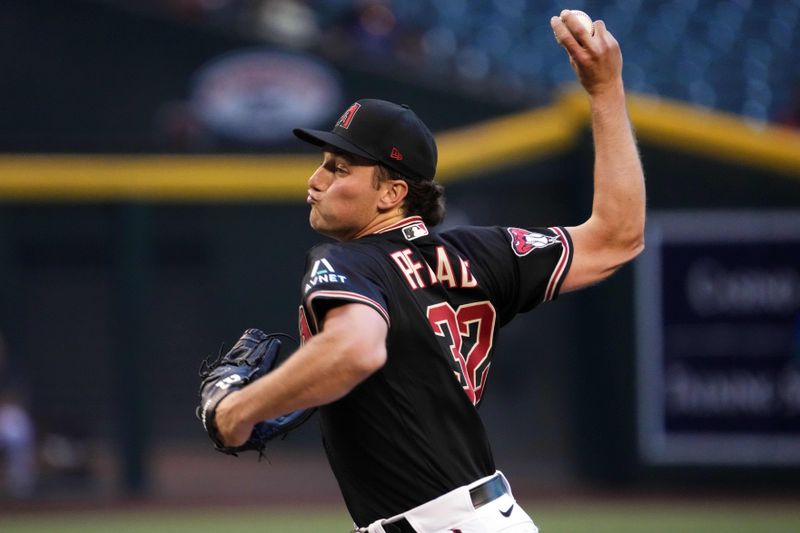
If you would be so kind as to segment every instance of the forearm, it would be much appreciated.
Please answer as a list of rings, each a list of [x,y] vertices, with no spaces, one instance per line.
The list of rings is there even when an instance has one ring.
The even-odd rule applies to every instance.
[[[342,347],[332,335],[319,334],[311,339],[281,366],[231,397],[230,412],[240,424],[251,426],[259,421],[285,414],[294,410],[330,403],[344,396],[366,377],[364,369],[351,361],[352,352],[346,347]]]
[[[287,359],[283,365],[240,390],[229,395],[220,402],[216,411],[216,422],[223,440],[229,445],[239,445],[247,439],[254,424],[301,409],[323,405],[339,399],[385,364],[387,325],[377,311],[362,304],[347,304],[332,309],[326,314],[322,332],[313,337]]]
[[[618,43],[602,21],[595,21],[592,35],[571,11],[564,10],[559,17],[551,18],[551,25],[558,41],[566,50],[578,78],[589,96],[595,149],[594,192],[591,216],[582,224],[568,229],[572,237],[573,257],[570,269],[561,286],[562,292],[579,289],[604,279],[641,252],[644,246],[645,194],[643,173],[633,133],[627,113],[622,76],[622,58]]]
[[[611,242],[638,247],[642,239],[645,216],[645,193],[643,172],[634,136],[627,113],[624,89],[620,78],[618,82],[590,96],[592,123],[595,151],[594,184],[594,197],[590,222]]]

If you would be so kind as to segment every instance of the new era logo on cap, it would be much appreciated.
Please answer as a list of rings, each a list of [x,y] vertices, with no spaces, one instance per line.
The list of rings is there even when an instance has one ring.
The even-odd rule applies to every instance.
[[[325,131],[300,128],[293,130],[295,135],[302,140],[320,147],[328,146],[378,162],[410,179],[432,180],[435,174],[437,161],[437,149],[435,141],[429,129],[408,106],[377,99],[361,99],[350,106],[340,117],[331,131]]]

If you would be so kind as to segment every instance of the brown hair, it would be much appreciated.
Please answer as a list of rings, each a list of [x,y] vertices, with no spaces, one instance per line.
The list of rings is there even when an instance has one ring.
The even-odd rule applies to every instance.
[[[378,163],[375,176],[376,178],[375,185],[387,180],[404,180],[408,186],[408,193],[403,203],[403,210],[406,216],[419,215],[427,225],[434,226],[442,222],[446,213],[444,193],[444,187],[432,180],[422,180],[408,179],[398,172]]]

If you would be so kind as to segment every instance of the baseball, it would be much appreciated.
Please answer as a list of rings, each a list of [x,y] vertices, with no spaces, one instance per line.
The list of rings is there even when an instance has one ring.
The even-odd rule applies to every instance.
[[[578,19],[590,35],[594,35],[594,28],[592,20],[588,14],[580,10],[570,10],[573,14],[577,15]]]

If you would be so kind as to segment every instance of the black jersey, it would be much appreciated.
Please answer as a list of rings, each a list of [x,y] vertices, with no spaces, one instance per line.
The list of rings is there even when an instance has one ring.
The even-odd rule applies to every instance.
[[[487,437],[476,408],[485,389],[499,328],[518,314],[556,297],[572,260],[571,240],[564,228],[530,229],[498,227],[466,227],[430,234],[420,217],[410,217],[390,227],[357,240],[316,246],[308,255],[299,323],[304,340],[317,332],[325,311],[334,306],[355,301],[373,307],[388,324],[387,363],[343,398],[320,409],[324,447],[350,513],[358,526],[405,511],[496,471]]]

